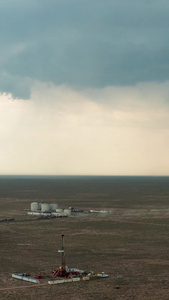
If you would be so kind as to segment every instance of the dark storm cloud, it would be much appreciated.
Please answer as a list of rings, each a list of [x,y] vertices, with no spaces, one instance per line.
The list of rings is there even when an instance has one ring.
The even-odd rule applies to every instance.
[[[51,82],[57,85],[66,84],[76,87],[102,87],[110,85],[131,85],[143,81],[161,81],[169,79],[169,37],[168,33],[169,23],[168,13],[169,7],[169,2],[164,0],[137,1],[131,0],[120,1],[114,0],[80,0],[49,0],[27,0],[8,0],[0,2],[0,43],[1,47],[0,66],[0,90],[13,93],[16,97],[28,98],[33,80]]]

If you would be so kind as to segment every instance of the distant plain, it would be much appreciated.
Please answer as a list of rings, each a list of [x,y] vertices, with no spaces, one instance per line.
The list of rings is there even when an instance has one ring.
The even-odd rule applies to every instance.
[[[0,299],[62,299],[66,300],[81,299],[96,299],[100,300],[107,299],[168,299],[169,287],[169,177],[146,177],[56,176],[33,176],[0,176],[0,219],[9,218],[14,218],[14,222],[0,222]],[[61,233],[65,233],[66,261],[68,266],[97,272],[102,270],[110,275],[108,279],[55,286],[44,285],[39,287],[32,284],[12,279],[11,274],[17,272],[26,272],[34,274],[49,273],[60,265],[60,256],[57,252],[61,245]],[[111,214],[89,214],[60,219],[40,220],[32,216],[28,216],[25,210],[30,208],[30,203],[35,201],[44,202],[57,202],[61,208],[71,206],[82,209],[110,210]]]

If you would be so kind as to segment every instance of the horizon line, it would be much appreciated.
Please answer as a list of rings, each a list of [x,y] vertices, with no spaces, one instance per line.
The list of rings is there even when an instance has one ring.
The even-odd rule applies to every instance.
[[[22,177],[20,176],[27,177],[169,177],[169,175],[137,175],[128,175],[124,174],[116,175],[100,174],[98,175],[94,174],[90,175],[82,174],[0,174],[0,177],[7,176],[17,176]]]

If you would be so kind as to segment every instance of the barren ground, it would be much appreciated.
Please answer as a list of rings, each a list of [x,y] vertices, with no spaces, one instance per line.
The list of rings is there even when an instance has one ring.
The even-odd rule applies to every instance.
[[[0,299],[5,300],[38,299],[77,300],[96,299],[100,300],[107,299],[148,299],[169,299],[169,215],[168,206],[169,192],[168,177],[161,182],[153,180],[144,180],[132,183],[118,182],[105,182],[102,186],[90,181],[82,182],[60,181],[46,184],[40,181],[36,182],[11,180],[0,179],[0,218],[15,218],[14,222],[0,222]],[[57,250],[61,247],[61,233],[65,233],[66,261],[68,266],[97,272],[103,271],[109,274],[109,278],[84,282],[73,283],[50,286],[44,282],[40,286],[11,278],[11,273],[27,272],[33,274],[51,274],[51,271],[60,265],[60,256]],[[109,209],[113,212],[107,215],[94,214],[60,219],[40,220],[27,214],[23,209],[29,208],[31,201],[37,201],[58,202],[60,207],[73,206],[78,208]]]

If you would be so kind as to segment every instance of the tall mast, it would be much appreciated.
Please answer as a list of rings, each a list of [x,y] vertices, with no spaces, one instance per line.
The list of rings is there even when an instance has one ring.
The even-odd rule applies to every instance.
[[[63,272],[65,269],[65,257],[64,244],[64,234],[62,234],[62,262],[61,267]]]

